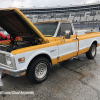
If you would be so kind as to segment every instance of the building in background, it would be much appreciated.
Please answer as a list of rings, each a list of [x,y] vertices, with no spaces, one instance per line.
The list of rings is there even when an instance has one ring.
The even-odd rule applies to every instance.
[[[35,8],[37,7],[31,8],[19,8],[24,14],[28,16],[28,17],[33,23],[36,22],[40,21],[53,20],[69,20],[73,22],[75,28],[78,29],[85,29],[92,30],[96,28],[99,28],[100,26],[100,3],[92,3],[94,4],[90,4],[76,5],[65,6],[61,7],[63,6],[51,7],[47,7]]]
[[[43,7],[39,8],[35,7],[31,8],[19,8],[33,23],[41,21],[52,20],[68,20],[72,21],[76,30],[85,29],[90,31],[95,30],[97,31],[100,30],[100,4],[99,2],[97,3],[90,4],[76,5],[65,6],[49,7]]]

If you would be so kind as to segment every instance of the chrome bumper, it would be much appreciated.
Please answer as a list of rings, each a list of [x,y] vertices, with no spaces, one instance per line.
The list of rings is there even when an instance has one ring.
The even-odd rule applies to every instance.
[[[19,77],[25,75],[26,74],[26,70],[15,70],[7,68],[0,66],[0,70],[2,73],[6,73],[7,74],[15,77]]]
[[[8,74],[15,77],[19,77],[25,75],[26,74],[26,70],[25,69],[23,70],[17,70],[14,58],[14,56],[10,53],[3,51],[0,50],[0,53],[3,54],[9,55],[11,57],[12,67],[9,66],[2,63],[0,63],[0,71],[4,73]],[[1,55],[1,57],[2,57],[2,56]]]

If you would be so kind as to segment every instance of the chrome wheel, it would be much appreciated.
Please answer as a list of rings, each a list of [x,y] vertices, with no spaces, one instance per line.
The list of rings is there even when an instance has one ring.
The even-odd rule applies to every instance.
[[[47,64],[45,62],[41,62],[37,64],[35,68],[35,76],[39,79],[40,79],[44,78],[47,72]]]
[[[27,71],[26,75],[30,82],[35,83],[37,84],[42,82],[46,80],[49,74],[50,70],[50,62],[48,61],[49,60],[43,57],[38,57],[33,61],[32,61]]]
[[[93,46],[92,51],[92,55],[94,58],[96,51],[96,50],[95,46]]]

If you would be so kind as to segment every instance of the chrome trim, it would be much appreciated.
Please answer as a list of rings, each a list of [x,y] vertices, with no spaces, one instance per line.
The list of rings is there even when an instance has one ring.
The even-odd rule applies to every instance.
[[[2,64],[1,62],[0,65],[4,67],[11,68],[12,70],[13,67],[6,65]]]
[[[0,71],[4,73],[5,73],[4,70],[5,70],[9,72],[5,74],[7,74],[15,77],[20,77],[22,73],[26,73],[26,69],[18,70],[10,69],[9,67],[9,69],[5,67],[0,66]]]
[[[60,22],[59,22],[55,32],[53,36],[51,37],[56,37],[60,27]]]
[[[47,64],[45,62],[41,62],[37,64],[35,68],[35,76],[39,79],[44,78],[47,72]]]
[[[0,70],[4,70],[12,72],[16,73],[14,72],[22,72],[26,70],[27,69],[18,70],[10,69],[9,67],[9,69],[6,67],[4,67],[0,65]]]

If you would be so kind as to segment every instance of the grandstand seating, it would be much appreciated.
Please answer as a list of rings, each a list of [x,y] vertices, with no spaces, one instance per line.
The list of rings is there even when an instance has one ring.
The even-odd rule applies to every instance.
[[[87,16],[87,21],[92,21],[93,20],[93,16]]]
[[[80,21],[81,17],[74,17],[74,21],[77,21],[75,22]]]
[[[69,20],[73,22],[82,22],[87,21],[87,25],[89,21],[95,21],[96,22],[100,20],[100,14],[97,13],[99,12],[93,12],[92,14],[90,10],[90,12],[88,11],[89,12],[84,12],[84,15],[82,16],[78,16],[77,13],[70,13],[69,16],[65,16],[67,17],[63,16],[59,17],[60,14],[57,14],[56,16],[52,14],[50,16],[45,14],[46,15],[42,14],[44,15],[34,15],[36,16],[32,18],[34,19],[29,19],[33,22],[36,22],[50,20]]]
[[[84,16],[78,16],[74,15],[76,16],[70,14],[68,17],[54,17],[53,15],[53,18],[51,14],[51,17],[47,15],[48,16],[44,15],[39,16],[41,15],[37,15],[37,18],[33,17],[33,20],[31,21],[35,22],[39,21],[37,22],[41,21],[52,20],[68,20],[76,22],[85,21],[91,21],[96,20],[94,21],[100,20],[100,15],[96,14],[92,15],[94,14],[91,15],[91,12],[85,12]],[[31,20],[31,19],[30,18],[30,20]]]
[[[84,16],[80,18],[80,21],[86,21],[86,18],[88,17]]]
[[[34,23],[38,21],[38,18],[33,17],[32,23],[33,22]]]
[[[56,20],[56,18],[50,18],[50,20]]]
[[[94,20],[100,20],[100,15],[95,15]]]
[[[68,20],[73,21],[74,18],[75,17],[70,15],[68,18]]]
[[[39,22],[43,21],[43,19],[38,19],[38,23]]]
[[[89,31],[93,29],[98,28],[100,27],[100,3],[98,2],[99,3],[89,4],[85,4],[74,6],[75,5],[71,6],[62,7],[58,8],[60,7],[56,7],[48,8],[50,7],[36,8],[19,8],[30,20],[31,21],[34,23],[37,22],[49,20],[69,20],[73,22],[74,22],[75,29],[86,29],[86,30],[88,29]]]
[[[64,18],[61,19],[63,20],[68,20],[68,17]]]

